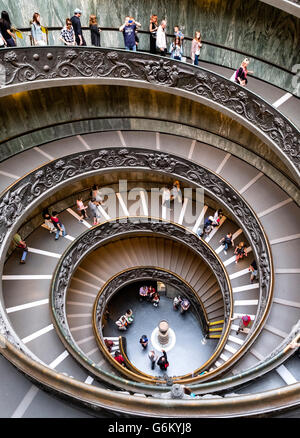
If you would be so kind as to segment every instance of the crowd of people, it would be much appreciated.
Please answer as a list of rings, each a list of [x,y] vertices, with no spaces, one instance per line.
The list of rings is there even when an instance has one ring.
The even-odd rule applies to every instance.
[[[139,290],[139,298],[140,302],[148,302],[152,303],[154,307],[158,307],[160,300],[160,296],[153,286],[149,286],[143,285],[145,286],[141,286]]]
[[[184,35],[178,25],[174,26],[173,33],[173,40],[168,49],[167,44],[167,22],[164,18],[159,24],[157,15],[151,15],[149,26],[149,37],[150,53],[157,54],[164,56],[169,53],[172,59],[182,61],[183,57]],[[87,45],[83,32],[81,21],[82,12],[79,8],[75,8],[73,17],[65,19],[65,24],[60,33],[59,39],[65,46],[85,46]],[[119,31],[123,33],[124,43],[125,50],[137,51],[139,43],[138,31],[142,25],[133,16],[126,16],[123,24],[119,27]],[[16,30],[12,25],[9,15],[7,11],[2,11],[0,22],[0,47],[13,47],[17,45]],[[41,46],[48,44],[47,33],[47,28],[41,24],[41,18],[39,13],[35,12],[30,20],[31,32],[31,41],[32,45]],[[89,15],[89,26],[91,42],[93,46],[100,47],[101,43],[100,33],[102,31],[99,25],[95,14]],[[246,85],[248,81],[247,74],[254,71],[248,71],[249,59],[245,58],[242,62],[240,67],[232,75],[231,80],[242,86]],[[201,31],[196,29],[191,46],[190,57],[194,65],[198,65],[202,44]]]
[[[126,331],[129,326],[133,323],[134,319],[134,317],[132,309],[128,309],[124,315],[120,315],[122,316],[116,321],[116,324],[119,330],[122,331]]]

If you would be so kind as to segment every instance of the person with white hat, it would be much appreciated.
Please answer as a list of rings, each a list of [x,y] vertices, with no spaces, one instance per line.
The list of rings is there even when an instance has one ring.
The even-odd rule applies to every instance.
[[[85,40],[83,36],[80,19],[82,12],[79,8],[76,8],[74,11],[74,15],[71,19],[72,24],[74,32],[75,32],[75,37],[77,45],[82,46],[86,46],[86,44]]]

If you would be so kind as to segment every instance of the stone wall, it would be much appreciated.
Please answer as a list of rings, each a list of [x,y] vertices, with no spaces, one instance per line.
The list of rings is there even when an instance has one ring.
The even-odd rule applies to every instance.
[[[289,69],[299,61],[300,19],[257,0],[150,0],[119,0],[118,2],[106,0],[65,0],[61,2],[57,0],[16,0],[12,1],[0,0],[0,9],[6,9],[10,14],[13,24],[18,27],[28,26],[34,11],[40,12],[42,24],[49,26],[61,26],[66,18],[71,16],[75,7],[80,7],[84,11],[81,20],[84,27],[88,25],[89,14],[96,13],[101,27],[119,27],[123,22],[125,14],[131,14],[141,23],[143,30],[149,30],[149,14],[156,13],[160,19],[166,18],[168,22],[168,32],[173,34],[173,25],[179,24],[187,36],[192,36],[197,29],[201,30],[203,39],[238,49],[263,58]],[[218,63],[235,67],[241,60],[241,55],[237,56],[226,51],[204,46],[200,58],[214,60]],[[123,47],[122,35],[116,32],[102,32],[102,45],[109,47]],[[148,36],[141,35],[141,48],[148,48]],[[50,43],[60,44],[58,40],[59,31],[50,37]],[[253,63],[252,67],[257,70],[264,67]],[[24,42],[30,43],[27,35]]]

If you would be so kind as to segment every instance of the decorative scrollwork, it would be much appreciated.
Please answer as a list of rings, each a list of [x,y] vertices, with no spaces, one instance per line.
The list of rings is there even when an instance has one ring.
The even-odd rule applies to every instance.
[[[299,130],[287,119],[273,107],[247,89],[243,89],[238,85],[223,77],[202,68],[164,58],[151,57],[151,55],[99,48],[83,48],[53,47],[48,54],[49,48],[34,48],[7,49],[0,51],[0,62],[5,63],[6,71],[6,85],[18,84],[40,80],[46,80],[58,78],[72,78],[77,77],[134,79],[147,82],[151,84],[174,88],[192,93],[218,104],[240,116],[264,133],[273,145],[284,153],[298,174],[300,170],[300,141]]]
[[[260,298],[264,298],[260,304],[260,315],[264,315],[267,310],[271,295],[272,275],[272,267],[268,244],[261,226],[252,210],[233,188],[208,169],[184,159],[173,155],[136,148],[109,148],[98,150],[90,150],[69,155],[67,159],[60,158],[43,166],[19,180],[4,193],[0,199],[0,248],[2,252],[12,237],[14,225],[21,221],[22,215],[30,211],[38,203],[41,196],[45,197],[64,184],[80,178],[88,172],[99,172],[103,170],[141,169],[163,173],[181,178],[195,186],[203,187],[232,213],[240,224],[248,238],[259,265],[260,287]],[[208,253],[204,255],[208,264],[212,266],[222,290],[226,287],[221,271],[221,267],[217,264],[213,267],[214,257]],[[83,245],[79,245],[72,256],[71,264],[64,267],[66,275],[73,269],[78,255],[84,252],[84,245],[91,245],[87,237]],[[150,222],[150,228],[152,232],[163,232],[168,235],[170,231],[169,224]],[[117,230],[119,225],[111,222],[99,231],[99,238],[104,238]],[[142,229],[142,225],[137,221],[130,221],[126,223],[126,232]],[[185,233],[185,243],[194,246],[196,237],[191,233]],[[173,228],[171,238],[181,238],[181,231]],[[62,298],[58,294],[56,298],[58,310]],[[66,280],[63,275],[61,279],[61,286],[66,285]],[[229,299],[224,295],[225,306],[229,306]],[[257,317],[253,329],[260,323]],[[229,314],[227,309],[224,314]]]

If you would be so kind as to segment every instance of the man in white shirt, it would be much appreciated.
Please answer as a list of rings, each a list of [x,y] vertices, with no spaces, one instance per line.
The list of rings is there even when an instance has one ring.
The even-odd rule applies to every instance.
[[[159,27],[158,27],[156,39],[156,46],[159,54],[163,56],[166,55],[167,50],[166,37],[166,31],[165,33],[166,25],[167,25],[166,20],[162,20],[162,21]]]

